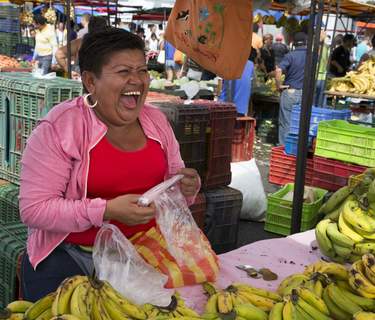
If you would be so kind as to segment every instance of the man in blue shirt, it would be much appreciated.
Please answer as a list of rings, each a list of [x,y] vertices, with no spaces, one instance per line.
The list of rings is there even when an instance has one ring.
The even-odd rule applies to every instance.
[[[276,86],[281,92],[279,114],[279,145],[285,145],[285,140],[290,128],[291,114],[293,105],[300,104],[301,100],[304,76],[304,72],[307,49],[307,34],[299,32],[294,35],[294,40],[293,42],[295,49],[284,56],[282,60],[276,68]],[[285,73],[285,79],[283,87],[281,84],[281,75]]]
[[[174,59],[174,55],[176,50],[174,46],[170,43],[166,41],[164,41],[165,61],[165,68],[167,76],[167,80],[171,81],[173,80],[176,66]]]

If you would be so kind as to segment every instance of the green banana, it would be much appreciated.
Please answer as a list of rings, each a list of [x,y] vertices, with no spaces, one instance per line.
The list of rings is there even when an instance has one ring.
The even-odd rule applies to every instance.
[[[279,295],[283,296],[291,293],[292,289],[293,289],[300,286],[305,284],[306,283],[310,280],[308,276],[303,274],[292,274],[284,279],[279,285],[277,292]]]
[[[364,238],[354,230],[353,229],[351,225],[346,221],[343,214],[342,213],[339,217],[338,225],[340,232],[344,234],[355,242],[360,242],[364,240]]]
[[[375,254],[375,242],[363,242],[361,243],[357,243],[354,245],[353,252],[354,253],[358,255],[363,255],[369,253]]]
[[[256,307],[251,304],[247,303],[249,304],[235,305],[234,309],[237,315],[246,319],[259,320],[268,320],[268,317],[267,313]]]
[[[366,196],[367,196],[367,198],[370,204],[375,203],[375,180],[373,180],[370,185]]]
[[[334,193],[332,195],[322,206],[319,211],[319,213],[323,214],[327,214],[331,212],[340,206],[341,203],[352,193],[352,189],[348,186],[345,186],[339,189]]]
[[[345,311],[348,313],[353,315],[355,313],[359,311],[362,311],[362,308],[351,300],[346,297],[342,292],[342,291],[336,284],[332,283],[327,286],[327,292],[330,298]]]
[[[326,231],[328,236],[333,243],[342,247],[351,248],[353,247],[354,243],[354,241],[350,238],[341,232],[339,231],[337,223],[329,223]]]
[[[329,311],[323,300],[314,293],[311,291],[303,287],[295,288],[295,292],[299,295],[298,296],[308,303],[321,312],[327,315],[329,315]]]
[[[322,297],[326,304],[330,312],[334,319],[339,320],[351,320],[352,315],[348,313],[340,308],[329,296],[327,292],[327,291],[326,287],[323,292],[323,296]]]
[[[297,305],[298,305],[307,313],[316,320],[332,320],[331,318],[314,307],[312,306],[303,299],[300,297],[298,297],[297,301]]]
[[[56,292],[53,292],[48,294],[34,303],[25,313],[25,319],[29,320],[33,320],[35,319],[42,314],[45,310],[50,309],[56,297]]]
[[[49,320],[53,317],[52,313],[52,309],[50,308],[47,309],[34,320]]]
[[[297,319],[300,320],[315,320],[314,318],[298,305],[295,306],[297,313]]]
[[[283,320],[283,314],[284,302],[279,302],[274,305],[274,306],[271,310],[270,314],[269,315],[269,319],[267,320]]]
[[[353,253],[351,248],[345,247],[343,247],[334,243],[333,242],[333,247],[336,253],[339,257],[348,258],[350,257],[352,253]]]
[[[366,311],[375,311],[375,300],[373,299],[366,298],[361,296],[359,296],[347,290],[340,288],[342,293],[349,299]]]
[[[318,224],[315,229],[315,233],[317,241],[319,245],[319,248],[322,253],[328,257],[334,257],[335,253],[333,248],[332,243],[327,234],[327,229],[328,225],[332,222],[328,219],[324,219],[326,220],[321,220]]]

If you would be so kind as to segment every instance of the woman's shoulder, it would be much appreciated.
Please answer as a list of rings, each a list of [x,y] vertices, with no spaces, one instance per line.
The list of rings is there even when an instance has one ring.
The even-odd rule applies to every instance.
[[[82,97],[76,97],[76,98],[62,102],[59,104],[53,107],[41,121],[45,121],[49,122],[53,124],[57,124],[61,121],[72,120],[70,121],[75,121],[81,117],[76,117],[83,113],[83,101]]]

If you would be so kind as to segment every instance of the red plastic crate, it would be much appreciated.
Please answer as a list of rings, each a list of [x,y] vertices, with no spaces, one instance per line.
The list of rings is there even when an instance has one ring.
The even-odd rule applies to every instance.
[[[288,183],[294,183],[296,167],[296,157],[292,155],[287,155],[284,151],[284,146],[280,146],[272,148],[271,153],[270,165],[269,174],[269,182],[275,184],[280,185],[284,185]],[[305,178],[305,184],[312,187],[313,169],[313,159],[307,159],[307,168]]]
[[[314,172],[314,175],[312,179],[312,185],[315,187],[323,188],[330,191],[335,191],[344,186],[347,185],[348,178],[341,177],[330,174],[322,173],[318,172]]]
[[[314,171],[340,177],[348,178],[352,175],[357,175],[363,173],[367,168],[367,167],[346,163],[341,161],[324,158],[325,157],[314,156]]]
[[[203,193],[199,193],[196,197],[194,204],[190,205],[190,210],[194,219],[198,226],[201,230],[204,230],[204,226],[206,213],[206,199]]]
[[[251,160],[253,156],[253,150],[255,135],[256,119],[249,117],[238,117],[235,124],[234,135],[232,143],[232,162],[235,162]]]

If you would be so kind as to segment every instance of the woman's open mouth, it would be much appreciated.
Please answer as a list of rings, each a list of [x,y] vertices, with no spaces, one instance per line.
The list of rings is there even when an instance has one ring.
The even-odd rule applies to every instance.
[[[125,106],[125,107],[130,109],[134,109],[137,107],[137,103],[141,93],[140,91],[126,91],[128,92],[123,92],[121,95],[121,101]]]

